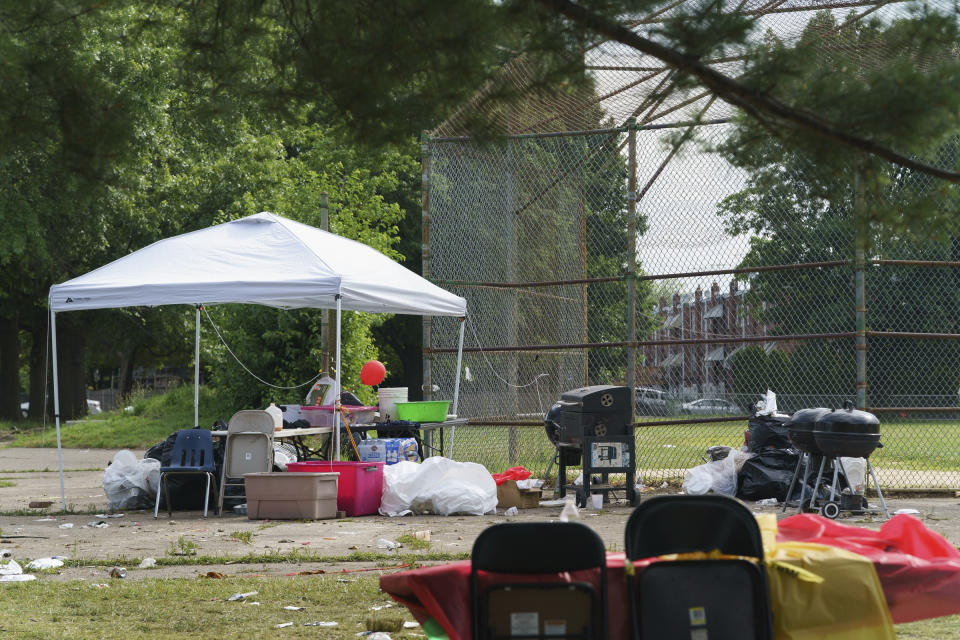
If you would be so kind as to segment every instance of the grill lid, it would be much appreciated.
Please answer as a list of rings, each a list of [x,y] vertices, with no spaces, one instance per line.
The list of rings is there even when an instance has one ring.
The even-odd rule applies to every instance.
[[[840,433],[879,434],[880,420],[872,413],[860,410],[854,409],[852,403],[847,401],[843,409],[833,409],[821,416],[816,423],[816,430],[828,432]]]
[[[820,407],[818,408],[807,408],[799,410],[792,415],[787,426],[790,428],[811,430],[813,428],[813,424],[819,420],[823,415],[829,413],[831,409]]]

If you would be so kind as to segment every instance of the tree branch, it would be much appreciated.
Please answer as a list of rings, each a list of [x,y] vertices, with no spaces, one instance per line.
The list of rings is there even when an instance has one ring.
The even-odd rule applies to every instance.
[[[656,58],[677,70],[696,78],[716,95],[730,104],[740,108],[755,118],[759,112],[773,115],[802,129],[886,160],[894,164],[955,183],[960,183],[960,173],[939,168],[901,154],[876,142],[851,134],[809,112],[792,107],[776,99],[758,92],[702,63],[697,59],[644,37],[619,24],[586,9],[568,0],[538,0],[542,5],[566,17],[582,27]]]

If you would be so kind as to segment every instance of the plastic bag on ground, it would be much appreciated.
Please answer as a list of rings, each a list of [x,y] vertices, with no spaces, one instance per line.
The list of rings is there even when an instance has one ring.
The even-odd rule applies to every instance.
[[[841,457],[839,460],[846,474],[852,488],[858,493],[862,494],[865,483],[866,475],[866,460],[863,458],[857,458]]]
[[[108,500],[110,508],[115,510],[126,509],[146,508],[153,505],[159,481],[160,469],[160,462],[152,458],[138,460],[134,454],[127,450],[118,451],[104,473],[103,488]]]
[[[406,511],[417,513],[482,515],[486,513],[494,513],[497,505],[497,494],[496,485],[490,473],[482,465],[468,462],[457,462],[444,457],[435,456],[426,459],[423,463],[401,461],[396,464],[384,467],[383,492],[380,509],[380,514],[392,516],[399,515]]]
[[[737,456],[732,454],[722,459],[691,468],[686,472],[682,486],[685,492],[690,495],[702,495],[711,491],[723,495],[735,495],[737,487]]]

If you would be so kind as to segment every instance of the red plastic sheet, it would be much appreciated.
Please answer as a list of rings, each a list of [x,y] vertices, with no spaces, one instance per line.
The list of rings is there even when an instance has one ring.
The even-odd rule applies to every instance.
[[[960,552],[939,534],[930,530],[918,519],[909,515],[896,515],[881,526],[879,531],[842,524],[811,514],[791,516],[779,522],[778,540],[814,542],[843,548],[865,556],[871,559],[881,582],[891,615],[895,623],[900,623],[960,613]]]
[[[510,480],[518,481],[527,479],[531,476],[531,472],[527,470],[522,466],[518,466],[507,469],[505,472],[497,474],[491,474],[497,486],[499,486]]]
[[[895,516],[877,531],[838,523],[815,515],[795,515],[780,521],[778,540],[814,542],[843,548],[870,557],[878,574],[893,621],[899,623],[960,613],[960,552],[940,535],[926,528],[920,520],[908,515]],[[469,640],[471,633],[469,560],[381,576],[380,587],[398,602],[405,605],[420,622],[432,617],[443,627],[451,640]],[[608,593],[608,634],[610,638],[628,638],[629,612],[623,568],[625,555],[621,553],[607,553]],[[572,580],[599,581],[599,571],[562,574]]]

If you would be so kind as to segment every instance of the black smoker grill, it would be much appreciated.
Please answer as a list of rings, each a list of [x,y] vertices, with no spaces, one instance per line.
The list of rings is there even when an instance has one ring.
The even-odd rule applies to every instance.
[[[576,490],[578,506],[585,506],[590,493],[603,493],[606,501],[614,488],[609,482],[609,473],[625,473],[627,477],[626,495],[631,505],[635,500],[635,446],[630,388],[622,386],[597,385],[567,391],[561,395],[561,400],[553,405],[545,420],[545,426],[548,437],[557,448],[559,474],[558,481],[559,497],[565,497],[567,488]],[[567,466],[579,465],[582,459],[583,488],[567,483],[566,474]],[[601,476],[601,482],[591,485],[594,473]]]

